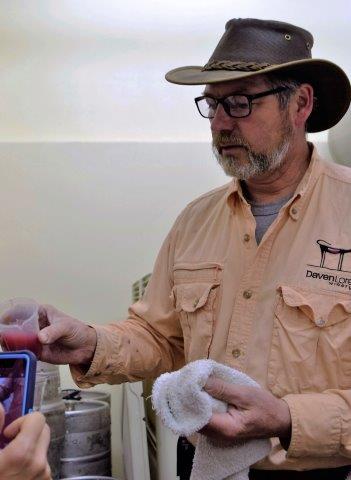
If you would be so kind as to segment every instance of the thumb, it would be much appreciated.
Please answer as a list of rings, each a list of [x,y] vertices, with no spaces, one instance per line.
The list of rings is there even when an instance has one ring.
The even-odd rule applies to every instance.
[[[21,429],[24,421],[24,417],[22,416],[13,421],[12,423],[5,428],[3,433],[8,439],[12,439],[15,438]]]
[[[207,393],[213,397],[217,399],[239,408],[245,408],[252,403],[253,398],[257,395],[257,388],[248,386],[232,384],[215,377],[209,377],[209,378],[204,388]]]
[[[59,339],[67,335],[66,327],[64,322],[60,323],[56,323],[48,326],[42,329],[38,334],[39,341],[43,344],[51,344],[58,340]]]
[[[204,389],[208,394],[217,399],[228,403],[232,396],[230,392],[232,385],[218,378],[212,376],[208,378],[208,379],[204,387]]]
[[[213,377],[209,377],[204,389],[207,393],[213,397],[236,407],[237,408],[249,408],[251,405],[256,404],[262,394],[262,389],[257,387],[246,385],[234,384],[226,382],[218,378]]]
[[[16,437],[21,431],[24,431],[28,442],[36,441],[45,424],[45,419],[44,415],[39,412],[33,412],[35,413],[28,414],[18,418],[8,425],[4,431],[4,434],[7,438],[12,439]]]

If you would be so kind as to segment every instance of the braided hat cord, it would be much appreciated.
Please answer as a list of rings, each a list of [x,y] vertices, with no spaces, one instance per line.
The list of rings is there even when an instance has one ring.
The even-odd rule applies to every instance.
[[[240,61],[236,62],[231,61],[227,61],[212,61],[208,63],[203,67],[202,71],[216,70],[247,71],[249,72],[262,70],[272,65],[268,63],[244,62]]]

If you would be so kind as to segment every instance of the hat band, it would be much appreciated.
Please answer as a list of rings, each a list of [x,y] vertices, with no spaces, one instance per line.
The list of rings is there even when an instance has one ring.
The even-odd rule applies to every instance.
[[[231,61],[227,60],[223,60],[221,61],[211,61],[206,64],[202,69],[202,71],[219,70],[241,71],[245,71],[249,72],[262,70],[273,65],[267,63],[245,62],[240,61],[236,62]]]

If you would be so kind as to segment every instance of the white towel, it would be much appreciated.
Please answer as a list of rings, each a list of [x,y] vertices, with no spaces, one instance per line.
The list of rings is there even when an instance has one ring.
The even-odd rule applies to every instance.
[[[227,412],[227,404],[212,397],[202,389],[211,375],[233,384],[260,387],[257,383],[249,377],[241,372],[211,360],[198,360],[187,365],[178,371],[161,375],[153,385],[152,400],[155,409],[165,425],[178,435],[188,436],[197,432],[209,422],[213,412]],[[250,466],[266,456],[271,449],[269,440],[263,439],[235,443],[235,445],[227,447],[221,446],[214,441],[203,435],[199,434],[199,440],[196,448],[191,476],[191,480],[247,480]]]

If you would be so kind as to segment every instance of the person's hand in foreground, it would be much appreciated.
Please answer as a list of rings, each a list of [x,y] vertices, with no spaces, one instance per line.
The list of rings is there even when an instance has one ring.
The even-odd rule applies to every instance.
[[[89,365],[93,358],[96,346],[97,338],[95,330],[91,327],[82,322],[71,317],[49,305],[40,306],[39,315],[39,321],[41,330],[38,335],[39,340],[43,346],[40,360],[54,364]]]
[[[11,442],[2,450],[0,450],[0,480],[50,480],[52,479],[49,465],[47,461],[47,452],[50,440],[50,431],[42,414],[38,412],[26,415],[17,419],[5,428],[4,434]],[[4,419],[4,410],[0,403],[0,431],[2,430]]]
[[[290,411],[287,403],[283,400],[277,398],[264,389],[255,387],[234,385],[211,376],[203,389],[213,397],[225,402],[229,405],[227,413],[213,413],[209,423],[199,432],[218,441],[229,444],[239,440],[244,440],[264,438],[279,437],[285,449],[290,442],[291,428],[291,420]]]

